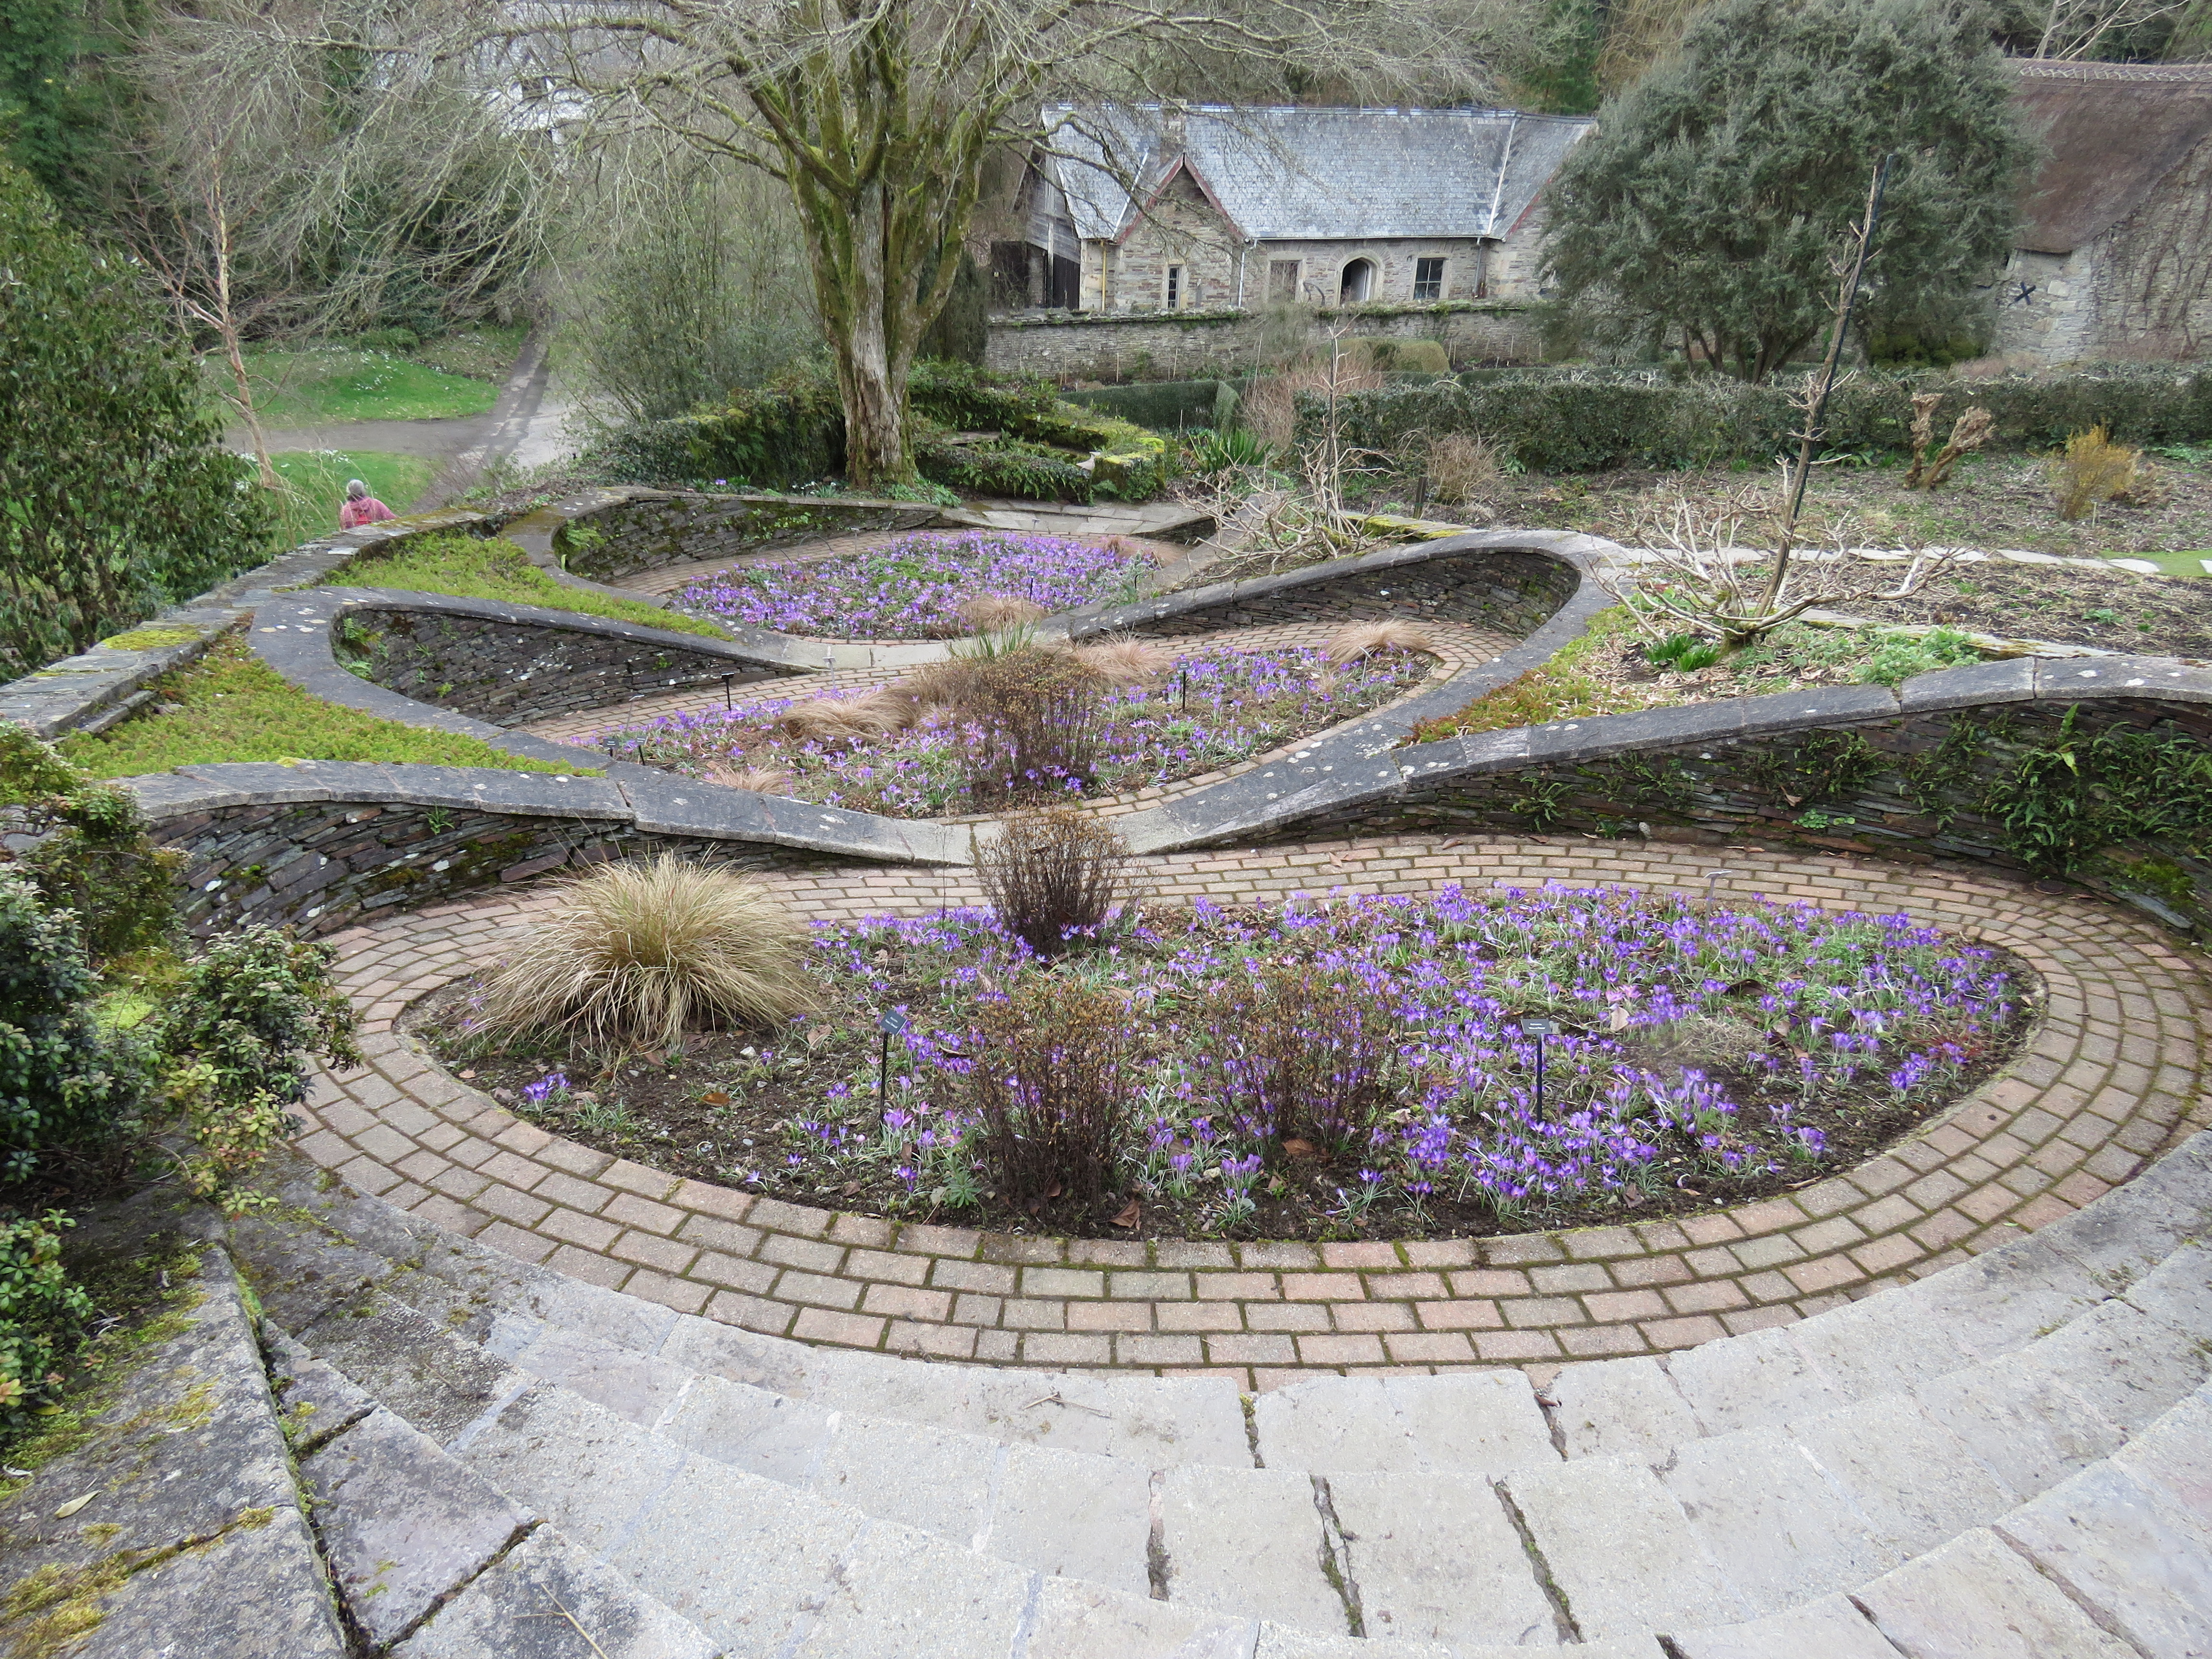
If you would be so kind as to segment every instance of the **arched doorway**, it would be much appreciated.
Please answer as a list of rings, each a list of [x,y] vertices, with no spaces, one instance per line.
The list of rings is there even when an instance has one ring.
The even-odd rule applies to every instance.
[[[1342,270],[1340,286],[1340,303],[1351,304],[1366,301],[1372,296],[1376,277],[1376,268],[1373,261],[1363,258],[1350,261]]]

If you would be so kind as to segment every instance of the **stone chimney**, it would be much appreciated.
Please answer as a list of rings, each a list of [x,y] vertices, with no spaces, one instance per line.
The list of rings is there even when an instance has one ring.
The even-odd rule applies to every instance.
[[[1180,104],[1162,106],[1162,143],[1159,159],[1163,166],[1170,165],[1185,152],[1187,143],[1185,111]]]

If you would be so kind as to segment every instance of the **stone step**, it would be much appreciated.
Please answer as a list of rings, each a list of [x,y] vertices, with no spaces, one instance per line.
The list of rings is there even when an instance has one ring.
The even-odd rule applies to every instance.
[[[1799,1421],[1698,1437],[1668,1449],[1661,1462],[1601,1455],[1565,1462],[1547,1439],[1483,1433],[1492,1376],[1355,1380],[1386,1424],[1392,1389],[1418,1382],[1422,1405],[1436,1408],[1452,1384],[1475,1407],[1460,1424],[1439,1410],[1428,1451],[1482,1459],[1468,1468],[1240,1468],[1180,1462],[1148,1472],[1124,1458],[1027,1444],[816,1407],[540,1323],[516,1346],[513,1316],[484,1344],[375,1288],[326,1310],[301,1335],[428,1433],[449,1437],[501,1401],[554,1426],[535,1433],[548,1444],[575,1440],[578,1423],[617,1419],[635,1442],[621,1462],[641,1469],[714,1463],[1016,1565],[1204,1609],[1309,1628],[1336,1613],[1351,1628],[1461,1638],[1530,1640],[1549,1619],[1548,1583],[1586,1635],[1630,1637],[1711,1610],[1754,1619],[1848,1588],[1989,1522],[2112,1449],[2204,1380],[2212,1317],[2212,1253],[2191,1243],[2127,1291],[2020,1352],[1945,1376],[1925,1398],[1901,1390],[1838,1406],[1808,1394]],[[1968,1411],[1990,1377],[2040,1379],[2003,1413]],[[1486,1587],[1472,1605],[1457,1590],[1470,1572]]]
[[[234,1659],[347,1659],[348,1645],[299,1492],[240,1285],[223,1250],[211,1246],[199,1252],[196,1304],[152,1322],[143,1345],[120,1355],[79,1409],[90,1413],[79,1432],[0,1505],[0,1643],[12,1654],[69,1653],[75,1659],[144,1659],[145,1655],[223,1655]]]
[[[1656,1461],[1688,1439],[1789,1422],[1811,1410],[1917,1388],[1954,1413],[1977,1409],[1941,1379],[1977,1362],[1997,1360],[2095,1313],[2212,1212],[2212,1135],[2197,1135],[2130,1183],[2037,1233],[1912,1284],[1786,1327],[1735,1337],[1666,1357],[1585,1362],[1559,1370],[1538,1397],[1514,1370],[1388,1379],[1322,1376],[1260,1396],[1248,1415],[1226,1381],[996,1369],[826,1348],[744,1331],[527,1266],[369,1200],[295,1182],[287,1194],[319,1218],[324,1236],[265,1228],[240,1235],[270,1308],[295,1322],[370,1281],[508,1355],[583,1338],[635,1354],[635,1387],[671,1390],[695,1372],[763,1389],[823,1413],[860,1413],[998,1439],[1127,1458],[1149,1468],[1173,1462],[1336,1470],[1470,1468],[1499,1473],[1535,1440],[1537,1402],[1566,1456],[1622,1455]],[[2033,1367],[1973,1383],[2010,1399],[2040,1375]],[[623,1367],[611,1356],[598,1363],[611,1376]]]

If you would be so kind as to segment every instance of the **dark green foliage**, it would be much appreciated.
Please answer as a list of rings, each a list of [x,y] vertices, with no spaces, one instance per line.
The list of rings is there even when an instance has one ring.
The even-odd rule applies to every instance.
[[[1896,153],[1862,305],[1869,329],[1953,333],[2014,246],[2014,177],[2030,153],[2014,125],[2008,80],[1975,14],[1935,0],[1712,0],[1691,21],[1680,50],[1604,109],[1595,131],[1573,150],[1547,192],[1552,220],[1547,251],[1565,293],[1650,344],[1691,347],[1746,380],[1761,380],[1805,353],[1828,323],[1837,246],[1863,211],[1870,173],[1885,153]]]
[[[2113,726],[2091,735],[2079,732],[2079,707],[2069,709],[2049,742],[2012,752],[2003,771],[1987,787],[1983,808],[2003,824],[2014,850],[2038,872],[2064,873],[2078,868],[2105,848],[2130,843],[2164,842],[2193,852],[2212,851],[2212,749],[2178,731],[2148,732]]]
[[[1607,0],[1554,0],[1531,18],[1537,25],[1513,64],[1513,82],[1521,95],[1516,105],[1558,114],[1585,114],[1597,109],[1601,96],[1597,70],[1599,55],[1603,46]]]
[[[1697,672],[1719,660],[1722,647],[1715,641],[1702,641],[1689,634],[1676,634],[1658,643],[1645,646],[1644,654],[1648,661],[1669,665],[1684,674]]]
[[[59,1212],[0,1222],[0,1423],[14,1428],[34,1407],[49,1398],[62,1381],[57,1367],[76,1348],[96,1309],[86,1291],[70,1279],[61,1261],[61,1231],[76,1224]]]
[[[49,906],[35,887],[20,875],[0,872],[0,1181],[23,1181],[39,1168],[40,1155],[92,1146],[106,1136],[140,1100],[143,1073],[135,1056],[104,1036],[94,1022],[93,1006],[100,988],[74,912]]]
[[[117,89],[106,62],[123,45],[124,29],[138,9],[129,2],[100,9],[79,0],[0,0],[0,142],[5,155],[65,206],[81,208],[113,161],[112,112]],[[117,14],[112,21],[100,15],[103,9]]]
[[[1222,381],[1202,380],[1197,380],[1146,382],[1071,392],[1064,394],[1066,402],[1158,431],[1172,433],[1194,428],[1216,426]]]
[[[119,259],[97,254],[59,224],[50,202],[24,173],[0,164],[0,675],[15,676],[86,646],[267,556],[273,514],[242,463],[224,450],[194,363]]]
[[[94,780],[18,725],[0,720],[0,805],[19,808],[23,826],[44,837],[21,855],[21,865],[49,905],[70,910],[79,918],[89,954],[97,963],[165,940],[174,926],[174,898],[170,878],[179,859],[153,847],[137,798],[127,790]]]
[[[354,1042],[358,1020],[348,1000],[331,982],[328,973],[334,957],[330,947],[301,939],[285,929],[258,925],[216,938],[192,960],[163,1015],[162,1048],[171,1061],[201,1062],[213,1070],[216,1088],[225,1098],[243,1099],[259,1095],[286,1106],[304,1103],[308,1091],[308,1055],[319,1053],[343,1068],[362,1063]]]
[[[1346,394],[1338,402],[1346,445],[1407,455],[1431,434],[1479,433],[1502,445],[1528,471],[1566,472],[1632,465],[1672,468],[1769,459],[1784,449],[1796,414],[1787,399],[1787,382],[1750,385],[1712,375],[1678,379],[1656,372],[1538,369]],[[2212,367],[2117,364],[2075,372],[1960,381],[1936,373],[1866,375],[1837,388],[1826,411],[1825,442],[1829,449],[1903,452],[1909,447],[1910,396],[1915,391],[1941,391],[1990,408],[1996,421],[1995,448],[2039,449],[2062,445],[2069,434],[2105,423],[2115,438],[2135,445],[2180,442],[2212,434]],[[1318,437],[1319,405],[1309,396],[1300,399],[1300,441]]]
[[[1041,444],[1009,440],[986,446],[955,445],[940,441],[916,443],[913,453],[921,477],[969,495],[1042,501],[1091,501],[1093,492],[1092,478],[1065,453]]]

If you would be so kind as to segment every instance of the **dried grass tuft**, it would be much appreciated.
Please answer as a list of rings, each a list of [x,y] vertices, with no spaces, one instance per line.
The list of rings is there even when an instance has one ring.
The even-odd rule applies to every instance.
[[[738,768],[714,765],[704,769],[707,781],[727,787],[767,794],[787,794],[796,781],[795,775],[787,769],[776,767],[759,767]]]
[[[2093,514],[2097,506],[2129,490],[2136,483],[2141,459],[2137,450],[2111,441],[2106,427],[2101,423],[2087,432],[2075,434],[2068,440],[2063,453],[2051,457],[2047,465],[2055,504],[2061,519],[2071,522]]]
[[[1442,434],[1431,435],[1422,453],[1422,464],[1434,498],[1440,501],[1456,504],[1487,502],[1501,490],[1504,481],[1504,454],[1499,446],[1480,434]]]
[[[1030,600],[1012,595],[981,593],[962,602],[957,611],[962,622],[975,633],[994,633],[1036,624],[1049,614],[1044,607]]]
[[[1070,653],[1092,676],[1108,685],[1134,685],[1158,682],[1173,671],[1176,659],[1174,653],[1165,646],[1127,636],[1112,636],[1074,648]]]
[[[801,959],[807,933],[757,878],[663,855],[650,861],[607,865],[562,884],[556,907],[486,979],[483,1024],[496,1032],[566,1033],[592,1047],[676,1046],[689,1029],[728,1023],[765,1025],[788,1018],[813,1001]]]
[[[1419,624],[1390,620],[1346,625],[1332,635],[1322,649],[1326,659],[1338,665],[1348,664],[1379,652],[1394,650],[1432,653],[1437,649],[1435,637]]]
[[[912,695],[894,687],[879,687],[856,696],[817,698],[792,705],[776,720],[787,733],[802,741],[823,738],[870,739],[912,726],[919,716],[919,703]]]

